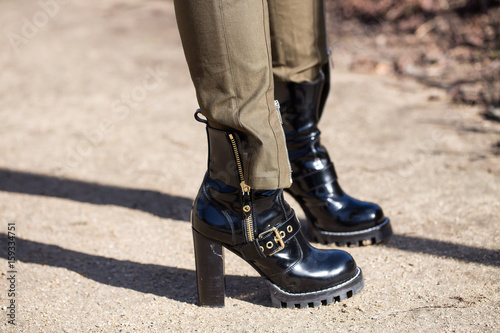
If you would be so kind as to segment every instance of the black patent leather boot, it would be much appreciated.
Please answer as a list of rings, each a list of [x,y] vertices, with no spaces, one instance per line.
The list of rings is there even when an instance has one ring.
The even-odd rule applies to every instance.
[[[311,241],[327,244],[332,243],[339,245],[368,245],[382,242],[391,237],[392,231],[389,219],[385,217],[380,207],[376,204],[362,201],[352,198],[343,191],[338,182],[334,166],[326,150],[320,143],[320,132],[317,127],[329,87],[325,85],[324,76],[321,72],[321,79],[311,83],[275,82],[275,97],[280,103],[283,123],[292,171],[293,184],[288,191],[299,204],[304,211],[308,221],[308,234]]]
[[[352,257],[346,252],[339,250],[320,250],[312,247],[302,234],[300,223],[289,205],[284,201],[282,190],[257,191],[251,188],[251,184],[246,184],[240,158],[240,140],[238,134],[207,127],[209,146],[209,160],[207,172],[193,206],[192,215],[192,222],[199,304],[203,306],[224,306],[225,291],[224,276],[224,257],[223,248],[230,250],[247,262],[265,279],[269,287],[273,306],[280,307],[314,307],[324,305],[350,297],[360,291],[364,285],[362,274]]]

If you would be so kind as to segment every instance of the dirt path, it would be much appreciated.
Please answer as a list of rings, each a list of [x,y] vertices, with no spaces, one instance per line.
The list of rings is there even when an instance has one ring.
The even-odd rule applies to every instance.
[[[264,283],[247,264],[230,254],[226,254],[227,292],[226,307],[218,310],[196,307],[195,277],[189,211],[206,167],[205,129],[191,117],[197,106],[178,38],[171,1],[112,0],[103,3],[75,0],[44,2],[4,0],[0,4],[0,270],[0,331],[41,332],[221,331],[320,332],[342,331],[363,332],[495,332],[500,324],[500,159],[491,145],[500,140],[500,124],[482,121],[476,109],[450,105],[443,92],[424,87],[412,81],[392,77],[349,73],[342,65],[349,49],[334,49],[338,65],[333,76],[333,89],[322,124],[324,141],[334,156],[343,187],[349,194],[380,203],[393,221],[396,236],[385,246],[348,249],[364,272],[366,285],[362,293],[340,304],[312,309],[272,309]],[[16,226],[16,273],[9,273],[6,235],[9,226]],[[15,327],[7,323],[11,299],[16,303]],[[15,275],[15,297],[8,296],[11,275]]]

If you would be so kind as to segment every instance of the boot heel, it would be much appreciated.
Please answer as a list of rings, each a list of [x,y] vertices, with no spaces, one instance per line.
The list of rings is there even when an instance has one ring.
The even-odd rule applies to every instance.
[[[224,269],[224,258],[221,244],[219,244],[197,232],[193,229],[194,250],[196,266],[196,273],[198,293],[198,301],[200,306],[219,307],[224,307],[225,292]]]

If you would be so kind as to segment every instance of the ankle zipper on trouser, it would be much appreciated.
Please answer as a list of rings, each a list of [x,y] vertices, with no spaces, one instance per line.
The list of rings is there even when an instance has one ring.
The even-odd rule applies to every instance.
[[[248,241],[251,242],[254,240],[254,233],[252,216],[251,199],[251,187],[245,183],[242,164],[237,144],[233,134],[228,134],[229,138],[231,142],[237,166],[240,183],[241,188],[242,192],[243,205],[242,209],[244,216],[245,225],[245,229]]]

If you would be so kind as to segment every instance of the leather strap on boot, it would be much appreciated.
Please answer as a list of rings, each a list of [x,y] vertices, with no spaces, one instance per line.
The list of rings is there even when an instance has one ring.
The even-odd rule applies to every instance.
[[[255,260],[271,256],[281,251],[285,248],[287,242],[295,236],[301,227],[299,221],[294,213],[288,220],[261,233],[259,235],[253,242],[233,247],[247,260]]]

